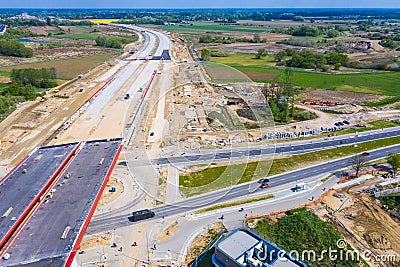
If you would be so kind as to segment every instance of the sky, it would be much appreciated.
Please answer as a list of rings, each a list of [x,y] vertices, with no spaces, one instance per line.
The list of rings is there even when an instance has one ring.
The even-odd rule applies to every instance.
[[[384,8],[400,8],[400,0],[278,0],[215,0],[68,0],[64,1],[54,0],[18,0],[14,1],[0,0],[0,8],[304,8],[316,8],[320,7],[335,8],[369,8],[373,7]]]

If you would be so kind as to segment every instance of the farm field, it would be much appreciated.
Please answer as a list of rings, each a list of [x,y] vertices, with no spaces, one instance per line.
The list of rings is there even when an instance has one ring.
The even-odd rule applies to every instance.
[[[52,36],[53,38],[66,39],[72,39],[79,40],[83,39],[94,40],[99,36],[98,34],[88,33],[77,33],[75,34],[68,34],[56,35]]]
[[[207,22],[193,22],[193,25],[170,25],[162,27],[163,30],[172,32],[185,33],[204,33],[205,31],[214,32],[233,32],[254,33],[262,33],[266,31],[266,28],[250,26],[236,25],[220,25],[219,23]]]
[[[76,58],[57,60],[37,63],[16,65],[14,66],[0,67],[0,73],[5,72],[9,72],[13,69],[34,68],[49,68],[53,67],[56,69],[57,77],[61,79],[71,79],[84,72],[99,65],[100,64],[108,60],[114,56],[113,54],[102,54],[100,55],[93,55]]]
[[[396,96],[400,96],[400,87],[398,82],[400,78],[400,73],[396,72],[387,72],[379,71],[355,73],[337,74],[319,73],[306,71],[298,69],[293,69],[292,80],[294,85],[309,88],[316,88],[365,93],[370,93],[379,95]],[[212,62],[226,64],[238,70],[248,74],[250,78],[257,82],[280,82],[284,80],[284,68],[268,66],[271,60],[268,56],[262,59],[265,64],[260,64],[260,60],[254,59],[254,55],[250,54],[246,56],[240,54],[224,57],[212,58]],[[272,80],[259,79],[261,74],[259,73],[275,73],[264,77],[273,77]]]
[[[90,19],[88,20],[72,20],[75,22],[85,21],[89,21],[95,24],[108,24],[112,23],[117,22],[120,20],[118,19]]]

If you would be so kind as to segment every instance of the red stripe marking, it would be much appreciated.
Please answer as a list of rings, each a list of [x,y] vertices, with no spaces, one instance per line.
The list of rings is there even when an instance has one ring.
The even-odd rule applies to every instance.
[[[66,267],[70,267],[71,266],[76,255],[78,250],[80,249],[80,244],[87,229],[91,219],[94,213],[105,187],[115,166],[118,159],[120,153],[123,147],[123,142],[122,142],[108,171],[105,179],[102,186],[99,191],[85,222],[84,223],[80,232],[77,238],[66,263],[64,266]]]

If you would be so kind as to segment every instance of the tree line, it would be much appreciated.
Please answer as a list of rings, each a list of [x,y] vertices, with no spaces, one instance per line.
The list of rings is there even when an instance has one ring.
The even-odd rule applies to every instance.
[[[261,38],[259,34],[255,34],[252,39],[244,37],[240,38],[218,36],[215,36],[207,35],[199,37],[199,43],[218,43],[229,44],[239,42],[258,43],[265,43],[267,40],[265,38]]]
[[[44,89],[56,86],[56,72],[54,68],[44,68],[40,69],[12,69],[11,75],[12,83],[5,87],[0,89],[0,121],[2,120],[16,108],[16,104],[28,100],[33,100],[42,95],[44,90]]]
[[[334,66],[334,69],[339,70],[341,66],[351,67],[350,61],[347,55],[342,53],[332,52],[320,53],[305,49],[298,52],[290,49],[286,49],[276,54],[275,58],[279,61],[285,56],[291,56],[291,59],[286,61],[286,66],[291,67],[303,68],[308,69],[321,69],[324,71],[328,70],[325,65],[330,65]]]
[[[15,96],[22,97],[26,100],[32,100],[41,95],[43,89],[55,87],[57,85],[56,80],[56,72],[54,68],[48,68],[36,69],[30,68],[28,69],[13,69],[11,73],[11,77],[12,83],[8,86],[4,88],[0,91],[3,96],[13,97]]]
[[[10,40],[0,39],[0,55],[20,57],[29,58],[33,56],[33,52],[32,49],[25,47],[23,44],[16,41]]]
[[[121,49],[123,46],[123,45],[128,43],[132,41],[132,40],[125,38],[117,38],[102,36],[98,36],[95,41],[96,41],[96,45],[99,46],[109,48]]]
[[[305,25],[306,26],[301,26],[296,28],[292,27],[288,28],[277,28],[272,30],[273,33],[279,33],[297,36],[316,37],[324,34],[329,38],[331,38],[338,37],[342,31],[348,30],[348,28],[342,27],[319,26],[315,27],[316,26],[311,26]]]

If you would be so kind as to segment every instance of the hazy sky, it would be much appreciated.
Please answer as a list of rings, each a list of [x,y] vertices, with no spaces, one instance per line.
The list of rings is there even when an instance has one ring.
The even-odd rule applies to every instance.
[[[0,0],[0,8],[18,7],[19,8],[106,8],[198,8],[243,7],[252,8],[256,7],[263,8],[267,8],[288,7],[290,8],[301,7],[377,7],[381,8],[390,7],[400,8],[400,0],[244,0],[157,0],[66,0],[62,1],[58,0],[18,0],[14,1]]]

